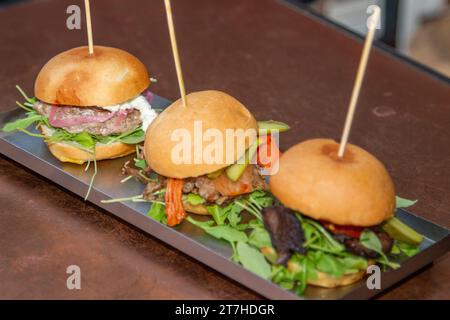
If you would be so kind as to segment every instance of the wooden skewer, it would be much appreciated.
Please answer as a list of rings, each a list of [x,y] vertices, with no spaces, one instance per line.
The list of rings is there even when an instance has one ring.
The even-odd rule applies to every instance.
[[[92,31],[91,15],[90,10],[90,4],[89,0],[86,0],[84,1],[85,5],[86,23],[88,39],[89,54],[93,54],[94,53],[94,49]]]
[[[186,108],[187,105],[185,88],[183,78],[181,66],[178,49],[175,32],[174,24],[173,20],[170,0],[165,0],[165,6],[170,37],[173,54],[175,63],[177,76],[179,85],[180,92],[183,104]]]
[[[368,60],[374,37],[377,25],[380,18],[380,7],[375,7],[372,15],[370,19],[369,28],[365,41],[361,59],[359,65],[353,90],[347,114],[344,128],[340,143],[338,154],[338,157],[341,158],[344,156],[345,150],[348,140],[352,124],[357,103],[362,83],[366,69]]]

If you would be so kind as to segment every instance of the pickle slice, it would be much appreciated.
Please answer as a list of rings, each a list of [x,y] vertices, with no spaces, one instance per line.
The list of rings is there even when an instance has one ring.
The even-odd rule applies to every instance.
[[[254,156],[256,153],[258,145],[258,138],[249,148],[245,153],[244,158],[244,163],[236,163],[226,168],[226,173],[228,178],[233,181],[236,182],[242,175],[250,162],[250,161]]]
[[[290,129],[290,126],[282,122],[270,120],[268,121],[260,121],[256,124],[258,124],[259,133],[262,134],[268,134],[272,131],[284,132]]]
[[[418,245],[422,242],[424,237],[420,234],[402,222],[398,219],[394,217],[387,221],[383,226],[383,230],[387,232],[391,237],[397,240],[413,245]]]
[[[208,178],[213,180],[219,177],[222,173],[224,169],[220,169],[218,170],[208,174],[207,175]]]

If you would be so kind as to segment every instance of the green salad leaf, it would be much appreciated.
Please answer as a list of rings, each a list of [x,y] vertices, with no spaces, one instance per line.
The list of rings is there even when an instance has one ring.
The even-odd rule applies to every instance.
[[[139,159],[135,158],[134,161],[134,165],[138,168],[143,170],[147,168],[147,163],[145,159]]]
[[[396,208],[407,208],[416,204],[418,200],[410,200],[396,196]]]
[[[217,225],[222,225],[224,224],[228,214],[228,212],[216,204],[217,205],[212,205],[207,207],[207,210],[211,215],[215,221]]]
[[[227,225],[215,225],[217,226],[212,225],[213,221],[209,221],[203,222],[195,220],[191,217],[186,218],[186,220],[193,224],[202,229],[207,233],[216,238],[225,240],[229,242],[247,242],[248,238],[245,232],[237,230]]]
[[[8,123],[1,129],[5,132],[10,132],[27,128],[34,123],[43,121],[44,117],[40,115],[35,112],[28,112],[26,117],[21,119],[16,120]]]
[[[245,225],[240,224],[242,220],[242,214],[241,216],[242,209],[240,206],[233,202],[226,207],[226,209],[227,213],[228,211],[227,220],[232,227],[239,228],[245,227]]]
[[[360,241],[363,246],[369,249],[378,253],[382,252],[382,245],[379,239],[374,232],[369,230],[370,229],[366,229],[361,233],[360,237]]]
[[[261,248],[268,247],[272,247],[270,236],[268,232],[264,227],[262,224],[260,226],[253,228],[249,236],[249,244],[250,244],[260,249]]]
[[[262,190],[257,190],[253,192],[248,196],[248,201],[254,205],[261,210],[263,208],[272,206],[274,202],[274,198],[269,194],[266,192]]]
[[[301,222],[305,237],[304,247],[315,250],[318,250],[334,254],[344,254],[346,250],[344,245],[335,240],[333,236],[319,223],[315,221],[310,219],[302,218],[297,214]]]
[[[157,221],[161,223],[165,223],[166,217],[165,210],[165,206],[162,204],[157,202],[153,202],[155,203],[152,203],[148,212],[147,211],[147,216],[148,216]]]
[[[139,128],[127,135],[123,136],[119,139],[117,140],[125,144],[137,144],[145,141],[145,132],[141,129],[143,128]]]
[[[410,244],[396,240],[395,240],[390,253],[396,255],[403,254],[408,257],[411,257],[415,255],[420,252],[420,248],[419,246]]]
[[[368,229],[366,229],[361,233],[360,237],[360,241],[362,245],[371,250],[374,251],[379,254],[381,258],[380,257],[377,261],[392,268],[392,269],[396,269],[400,267],[401,266],[397,263],[389,261],[388,257],[385,254],[382,249],[382,245],[379,239],[376,234],[372,231]]]
[[[265,279],[270,279],[272,274],[270,265],[260,251],[244,242],[237,242],[236,248],[238,255],[240,263],[247,269],[260,276]]]
[[[318,270],[326,273],[330,275],[335,278],[341,277],[345,272],[345,265],[336,257],[330,254],[325,253],[321,251],[314,251],[314,263],[317,269]]]
[[[197,206],[195,205],[200,205],[206,202],[206,200],[198,194],[191,193],[186,196],[186,201],[190,203],[192,205]]]

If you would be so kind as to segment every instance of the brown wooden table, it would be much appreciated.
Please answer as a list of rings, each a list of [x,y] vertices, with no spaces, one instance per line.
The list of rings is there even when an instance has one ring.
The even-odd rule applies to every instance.
[[[111,216],[6,158],[0,158],[0,298],[134,298],[253,299],[259,296],[190,258]],[[318,137],[339,138],[361,49],[361,41],[273,0],[174,0],[173,5],[187,89],[193,91],[212,88],[226,91],[244,102],[259,119],[276,119],[290,123],[293,129],[283,136],[281,142],[283,149],[303,139]],[[366,148],[386,163],[396,183],[399,195],[420,200],[413,210],[420,215],[450,228],[450,86],[379,50],[375,50],[371,58],[350,141]],[[29,2],[0,10],[0,110],[12,109],[18,96],[13,85],[19,84],[32,93],[34,79],[42,65],[58,52],[86,43],[85,30],[71,31],[65,28],[66,9],[74,0]],[[93,9],[94,42],[127,49],[142,59],[158,82],[152,90],[160,95],[173,99],[179,96],[162,1],[146,1],[96,0]],[[387,299],[450,298],[450,255],[448,254],[428,269],[382,296]],[[72,264],[80,265],[82,272],[82,290],[66,290],[66,267]]]

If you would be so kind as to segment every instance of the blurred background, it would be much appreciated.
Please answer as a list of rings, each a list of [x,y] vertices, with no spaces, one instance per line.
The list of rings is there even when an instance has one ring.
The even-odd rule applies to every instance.
[[[316,0],[287,0],[293,4],[302,6],[358,34],[363,35],[367,32],[366,23],[367,16],[363,15],[369,5],[375,4],[381,7],[383,14],[381,28],[377,35],[377,39],[402,54],[429,67],[449,78],[450,74],[450,0],[444,0]]]
[[[377,34],[377,39],[397,52],[414,60],[449,78],[450,78],[450,0],[272,0],[276,1],[284,1],[296,6],[306,9],[358,34],[363,35],[367,32],[366,23],[367,16],[366,11],[368,6],[375,4],[381,7],[383,14],[381,28]],[[40,1],[38,0],[0,0],[0,10],[5,9],[10,6],[29,1]]]

